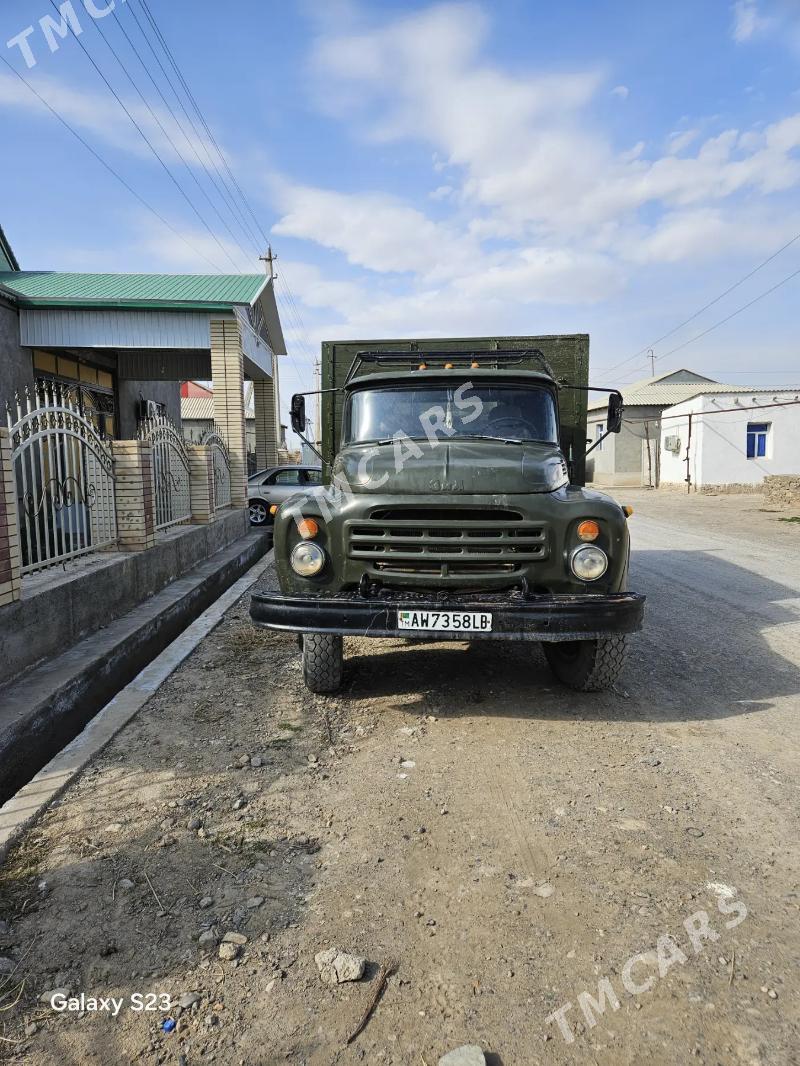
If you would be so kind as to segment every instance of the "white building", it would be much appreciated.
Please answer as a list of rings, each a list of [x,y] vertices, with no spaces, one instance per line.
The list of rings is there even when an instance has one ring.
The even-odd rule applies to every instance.
[[[798,387],[762,389],[719,383],[685,368],[621,387],[624,406],[621,433],[608,436],[587,458],[587,481],[599,486],[652,486],[685,482],[689,415],[692,411],[692,461],[698,465],[696,471],[689,469],[693,485],[758,485],[766,474],[786,474],[797,473],[800,437],[800,405],[793,404],[800,394]],[[591,444],[604,433],[607,401],[604,395],[589,402],[587,435]],[[767,407],[763,419],[758,410],[747,412],[746,407],[781,403],[789,406]],[[747,456],[748,424],[752,427],[753,456]],[[701,433],[699,423],[709,424]],[[764,420],[768,428],[757,429]],[[726,415],[724,408],[735,408]]]
[[[775,388],[700,395],[675,405],[661,414],[660,479],[662,485],[685,483],[688,476],[691,486],[698,488],[759,485],[767,474],[800,474],[800,389],[790,390]]]

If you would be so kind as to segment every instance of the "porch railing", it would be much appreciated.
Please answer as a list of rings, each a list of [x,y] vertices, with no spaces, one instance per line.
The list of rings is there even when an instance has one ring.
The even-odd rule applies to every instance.
[[[117,535],[113,458],[109,442],[103,439],[83,414],[74,398],[57,383],[40,383],[35,390],[18,397],[13,407],[7,407],[7,422],[11,439],[13,472],[16,491],[23,574],[37,571],[116,543]]]
[[[213,474],[213,511],[218,511],[231,506],[231,469],[230,458],[227,445],[218,428],[214,426],[203,433],[200,443],[208,447],[211,455]]]
[[[154,474],[155,529],[162,530],[191,520],[190,464],[187,449],[181,433],[166,415],[158,415],[139,422],[138,438],[152,444]]]

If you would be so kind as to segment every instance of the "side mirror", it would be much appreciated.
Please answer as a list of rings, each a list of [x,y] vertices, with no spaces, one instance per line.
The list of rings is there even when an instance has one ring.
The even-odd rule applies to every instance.
[[[304,434],[306,430],[306,422],[305,397],[301,394],[296,394],[292,396],[290,411],[290,420],[293,431],[298,434]]]
[[[618,393],[611,393],[609,397],[606,430],[610,433],[620,433],[622,426],[622,419],[623,403],[622,394]]]

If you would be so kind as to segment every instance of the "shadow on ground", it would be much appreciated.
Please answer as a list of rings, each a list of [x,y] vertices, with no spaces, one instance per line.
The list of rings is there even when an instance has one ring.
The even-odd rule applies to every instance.
[[[783,601],[797,601],[797,590],[763,578],[708,551],[641,551],[636,554],[630,587],[647,595],[644,629],[631,638],[628,664],[613,691],[583,695],[564,688],[552,676],[537,643],[498,641],[443,643],[384,642],[380,655],[360,653],[347,658],[346,683],[350,696],[361,698],[422,693],[418,700],[403,701],[404,710],[454,716],[478,714],[538,719],[656,718],[675,721],[714,719],[770,709],[778,698],[800,693],[797,666],[771,644],[790,641],[789,624],[800,622],[796,608]],[[770,642],[771,629],[781,639]]]

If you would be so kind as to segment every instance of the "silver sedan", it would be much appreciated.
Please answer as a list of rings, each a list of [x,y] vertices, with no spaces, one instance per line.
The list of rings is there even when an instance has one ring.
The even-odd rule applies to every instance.
[[[275,504],[279,504],[288,497],[305,488],[322,484],[322,472],[320,466],[302,465],[286,465],[262,470],[248,478],[248,504],[251,525],[260,526],[273,522],[270,507]]]

